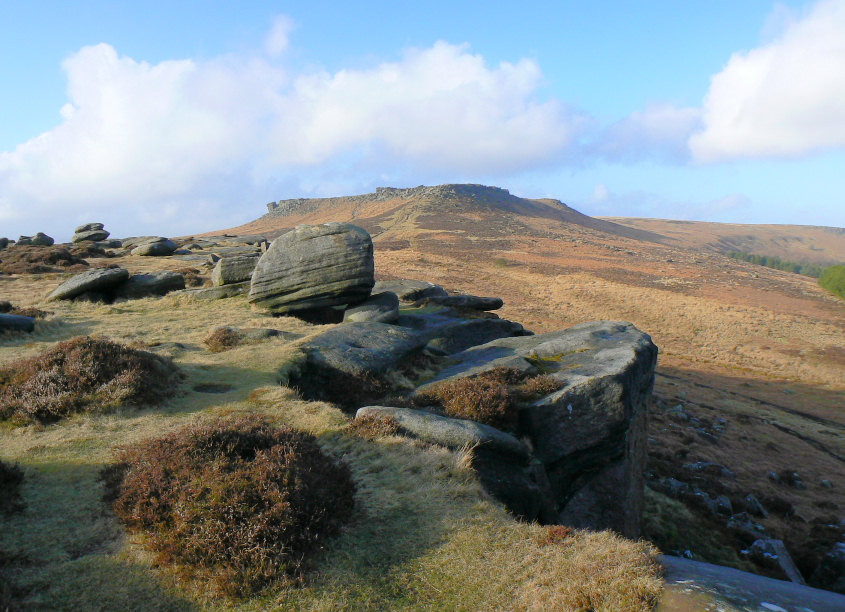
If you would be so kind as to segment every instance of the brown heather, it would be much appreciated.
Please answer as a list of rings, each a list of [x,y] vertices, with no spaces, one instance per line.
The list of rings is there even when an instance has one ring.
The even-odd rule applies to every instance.
[[[437,403],[448,416],[476,421],[507,431],[516,431],[518,427],[519,406],[523,403],[560,389],[562,385],[547,375],[529,376],[525,373],[512,368],[497,368],[473,377],[463,378],[438,383],[417,398],[418,403]]]
[[[222,352],[238,346],[243,341],[243,335],[233,328],[227,327],[222,327],[217,329],[205,338],[203,341],[212,353],[217,353]]]
[[[36,420],[51,421],[78,412],[101,412],[126,404],[137,405],[158,403],[172,395],[183,376],[172,360],[122,345],[103,338],[79,337],[58,344],[41,355],[9,363],[0,367],[0,417],[24,423]]]
[[[280,580],[300,577],[304,559],[329,537],[336,535],[351,516],[355,489],[348,467],[323,454],[313,436],[286,427],[278,429],[255,415],[190,425],[162,438],[140,442],[120,450],[116,464],[105,470],[106,495],[118,517],[131,528],[142,531],[162,562],[176,562],[206,572],[226,595],[242,597]]]
[[[373,440],[382,437],[394,435],[398,434],[401,429],[398,421],[394,418],[388,415],[380,414],[368,414],[354,419],[346,426],[347,431],[366,439]]]

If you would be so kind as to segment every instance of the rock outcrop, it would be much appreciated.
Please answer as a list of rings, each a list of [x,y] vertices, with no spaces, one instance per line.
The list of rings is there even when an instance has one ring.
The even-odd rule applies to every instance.
[[[302,225],[276,239],[258,261],[252,277],[249,301],[276,314],[281,314],[320,310],[339,305],[352,305],[362,302],[369,296],[374,283],[373,245],[369,233],[355,226],[341,223],[329,223],[315,226]]]
[[[100,223],[88,223],[76,228],[71,240],[74,243],[85,241],[91,241],[96,242],[106,240],[111,233],[105,230],[104,229],[104,224]]]
[[[26,245],[33,246],[52,246],[54,243],[54,239],[42,232],[38,232],[33,236],[20,236],[17,242],[17,245],[22,246]]]
[[[374,284],[372,291],[373,293],[390,292],[395,293],[400,301],[405,302],[414,302],[420,299],[428,297],[446,296],[447,292],[440,286],[429,282],[406,279],[404,280],[379,281]]]
[[[176,243],[164,237],[150,237],[131,248],[131,254],[141,256],[164,256],[171,255],[177,248]],[[127,241],[123,241],[123,246],[127,248]]]
[[[239,283],[251,280],[252,275],[259,259],[260,253],[238,255],[222,257],[216,264],[211,274],[212,285],[216,287],[226,285]]]
[[[369,298],[359,305],[345,310],[344,314],[343,321],[348,322],[354,322],[369,321],[385,323],[393,323],[397,321],[399,316],[399,300],[396,294],[388,291],[379,293],[373,293]]]
[[[54,290],[46,297],[46,301],[73,299],[83,294],[91,292],[102,293],[110,291],[128,279],[130,275],[128,271],[122,268],[98,268],[85,271],[67,280]]]
[[[156,296],[162,296],[172,291],[185,289],[185,281],[182,274],[169,271],[160,271],[144,274],[131,275],[127,280],[115,288],[114,298],[133,299]]]
[[[35,320],[33,317],[19,315],[0,313],[0,331],[20,331],[31,332],[34,330]]]

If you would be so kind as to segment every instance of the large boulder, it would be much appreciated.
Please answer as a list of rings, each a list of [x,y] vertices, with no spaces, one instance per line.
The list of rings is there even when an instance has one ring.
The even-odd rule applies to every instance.
[[[521,418],[524,433],[531,441],[536,459],[543,464],[559,507],[561,521],[578,527],[611,528],[629,537],[639,536],[643,502],[643,476],[646,454],[646,401],[653,385],[657,349],[649,337],[628,323],[604,321],[584,324],[565,330],[535,336],[502,338],[450,356],[450,364],[416,391],[421,394],[439,382],[474,376],[498,367],[512,368],[527,374],[546,373],[560,384],[561,388],[523,408]]]
[[[17,245],[22,246],[52,246],[54,243],[54,239],[42,232],[38,232],[33,236],[27,236],[21,235],[17,241]]]
[[[250,280],[259,258],[260,252],[255,254],[228,256],[222,257],[216,264],[211,274],[212,286],[220,286],[238,283]]]
[[[88,223],[76,228],[71,240],[74,243],[85,241],[105,241],[111,233],[105,230],[103,223]]]
[[[0,250],[7,248],[10,243],[9,239],[6,237],[0,237]]]
[[[503,299],[496,297],[484,297],[469,295],[461,295],[441,296],[436,295],[424,297],[418,300],[418,305],[435,304],[452,308],[486,311],[497,310],[503,306]]]
[[[46,301],[61,300],[68,300],[89,292],[101,293],[110,291],[128,279],[130,275],[128,271],[122,268],[98,268],[87,270],[69,279],[60,285],[47,296]]]
[[[349,322],[371,321],[385,323],[393,323],[397,321],[399,316],[399,300],[395,293],[389,292],[373,293],[369,298],[359,305],[348,309],[344,313],[343,320]]]
[[[139,244],[131,249],[131,254],[141,256],[166,256],[171,254],[178,248],[175,242],[163,237],[154,237]],[[123,241],[123,247],[127,246],[126,241]]]
[[[253,273],[248,301],[278,314],[322,309],[339,305],[360,303],[369,296],[374,283],[373,245],[369,234],[359,227],[342,223],[327,223],[320,225],[302,225],[274,240],[267,252],[262,255]]]
[[[131,275],[127,280],[116,288],[114,296],[118,298],[133,299],[156,296],[162,296],[170,292],[185,289],[185,282],[182,274],[169,271],[161,271],[144,274]]]
[[[839,542],[834,545],[824,556],[811,578],[811,584],[816,587],[845,594],[845,542]]]
[[[35,319],[32,317],[10,314],[0,314],[0,331],[19,331],[32,332],[34,329]]]

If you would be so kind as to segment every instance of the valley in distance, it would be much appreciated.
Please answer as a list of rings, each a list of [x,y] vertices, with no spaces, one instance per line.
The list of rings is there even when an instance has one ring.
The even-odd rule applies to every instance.
[[[21,465],[23,511],[5,515],[0,544],[0,604],[23,607],[139,609],[139,600],[159,609],[234,608],[413,608],[421,602],[431,609],[703,609],[717,605],[753,610],[765,603],[787,609],[838,609],[845,585],[845,299],[819,285],[817,278],[742,261],[736,254],[763,256],[820,268],[845,264],[845,229],[832,227],[728,224],[649,219],[588,217],[554,199],[522,199],[498,187],[456,184],[405,189],[381,188],[371,195],[274,201],[260,218],[243,226],[172,239],[177,251],[161,256],[141,256],[121,247],[105,248],[109,256],[81,255],[91,267],[120,266],[135,275],[172,271],[191,279],[187,290],[111,303],[43,300],[73,274],[54,268],[35,272],[2,268],[15,248],[55,248],[10,246],[0,252],[0,300],[49,312],[30,333],[0,333],[0,366],[39,355],[60,341],[86,335],[105,337],[171,358],[185,374],[184,392],[160,405],[84,414],[52,423],[15,424],[6,419],[0,428],[0,459]],[[398,435],[366,441],[345,433],[353,416],[278,382],[297,366],[297,348],[335,325],[251,309],[243,293],[216,300],[198,300],[191,286],[211,286],[212,253],[239,248],[243,254],[301,224],[353,223],[372,237],[376,281],[412,279],[438,284],[450,294],[500,297],[505,304],[495,313],[539,335],[598,320],[629,322],[650,336],[660,350],[648,410],[641,542],[632,542],[605,531],[568,533],[517,520],[482,489],[460,452],[426,445]],[[168,565],[148,552],[143,535],[128,535],[103,503],[102,469],[114,459],[114,447],[150,438],[194,421],[253,412],[313,434],[325,451],[348,462],[358,489],[352,522],[322,548],[296,586],[276,585],[240,600],[207,589],[209,574]],[[205,340],[220,327],[275,332],[216,353]],[[782,581],[757,583],[746,574],[711,575],[696,560]],[[755,542],[780,540],[797,576]],[[666,555],[664,579],[656,549]]]

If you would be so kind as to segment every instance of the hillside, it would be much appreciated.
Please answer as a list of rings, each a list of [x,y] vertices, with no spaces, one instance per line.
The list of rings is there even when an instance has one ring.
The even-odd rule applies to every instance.
[[[636,218],[604,217],[602,219],[628,227],[661,234],[672,244],[724,254],[730,251],[735,251],[761,255],[775,256],[785,260],[828,266],[845,261],[845,229],[833,227],[790,225],[739,224]]]

